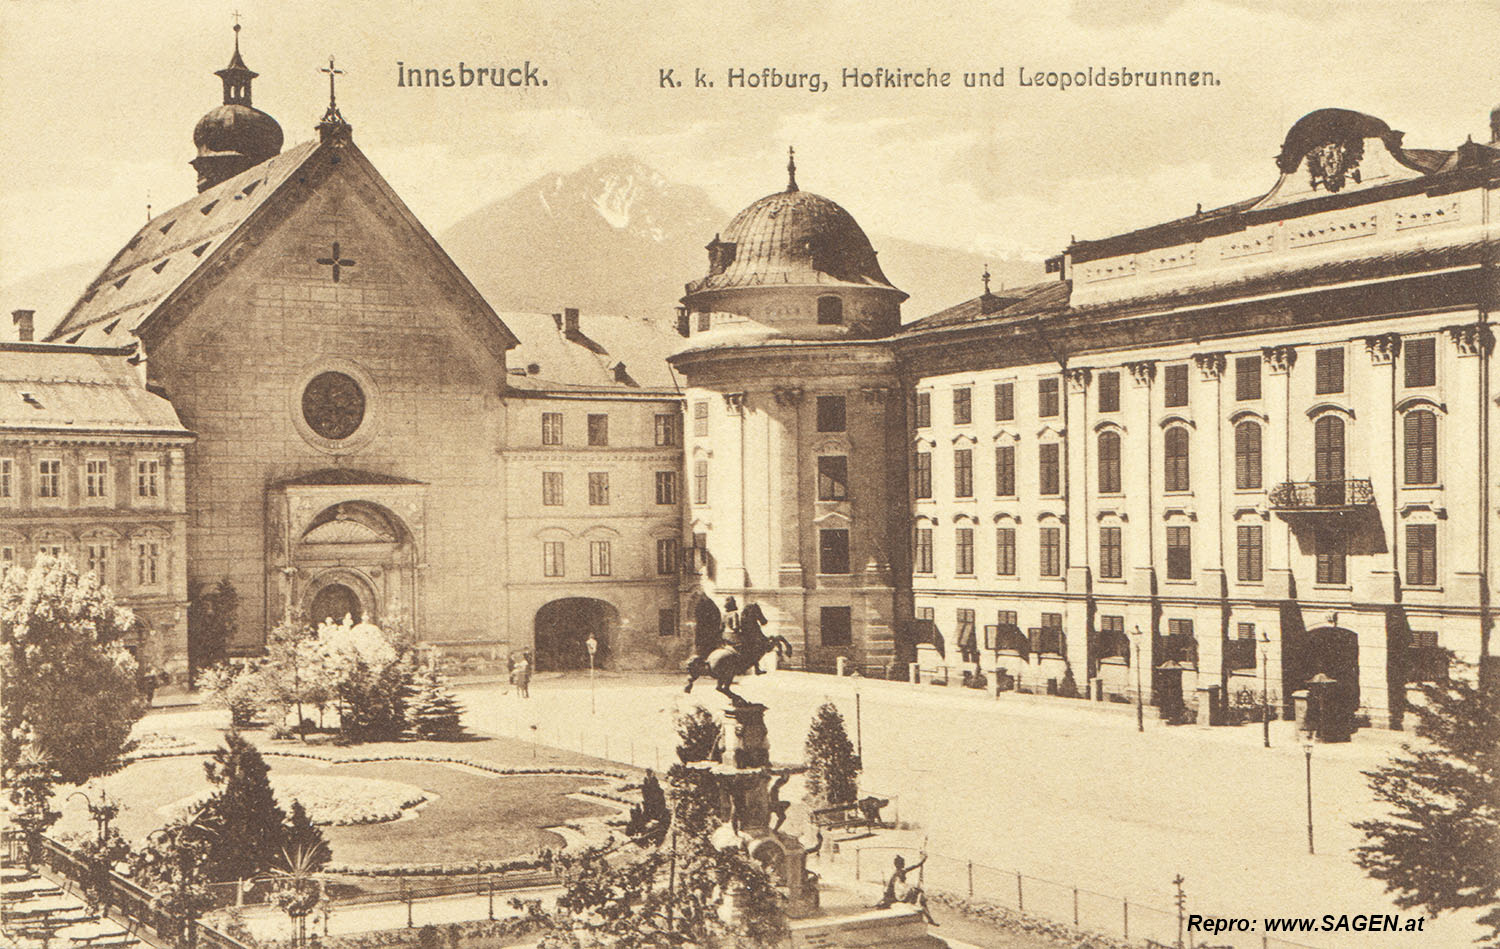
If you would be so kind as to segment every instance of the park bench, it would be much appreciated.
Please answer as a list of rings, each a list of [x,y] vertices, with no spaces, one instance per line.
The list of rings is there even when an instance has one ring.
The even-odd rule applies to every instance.
[[[812,821],[816,826],[833,831],[840,831],[861,828],[867,833],[890,826],[880,817],[880,809],[888,804],[888,800],[871,796],[867,796],[856,802],[817,809],[812,812]]]

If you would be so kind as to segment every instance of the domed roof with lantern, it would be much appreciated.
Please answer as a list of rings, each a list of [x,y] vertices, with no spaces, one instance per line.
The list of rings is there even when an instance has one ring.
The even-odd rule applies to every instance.
[[[192,139],[198,153],[192,164],[199,174],[199,192],[280,153],[284,140],[283,131],[275,119],[252,105],[251,84],[257,74],[246,66],[239,49],[240,24],[234,24],[235,48],[229,65],[215,74],[223,80],[224,102],[206,113],[195,126]]]
[[[788,161],[788,185],[785,190],[763,197],[742,210],[708,246],[710,268],[706,276],[687,285],[687,293],[761,286],[852,286],[886,289],[906,297],[889,282],[878,263],[877,255],[864,231],[847,211],[829,198],[800,190],[795,175],[794,154]]]

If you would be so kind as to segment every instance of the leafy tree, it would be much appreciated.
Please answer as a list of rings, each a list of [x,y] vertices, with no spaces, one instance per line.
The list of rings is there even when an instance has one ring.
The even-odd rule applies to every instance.
[[[690,835],[707,835],[721,822],[718,810],[719,788],[716,776],[706,769],[692,767],[679,763],[671,766],[667,774],[668,794],[671,804],[671,824]]]
[[[191,820],[175,822],[150,835],[145,846],[131,855],[131,876],[152,894],[153,907],[178,922],[178,932],[160,933],[172,940],[180,937],[190,921],[212,908],[213,901],[207,886],[206,866],[215,836],[212,829],[205,826],[199,820],[201,812]]]
[[[806,775],[807,798],[813,807],[818,807],[854,803],[858,796],[858,776],[862,765],[847,734],[843,717],[833,703],[827,701],[816,710],[805,744],[806,763],[809,769]]]
[[[120,642],[134,621],[128,610],[116,609],[112,595],[92,573],[81,576],[70,559],[40,556],[32,568],[10,567],[0,581],[0,682],[5,694],[0,710],[0,759],[4,762],[6,784],[25,744],[33,744],[40,756],[50,762],[64,783],[80,783],[116,768],[132,728],[147,708],[138,688],[136,664]]]
[[[237,630],[238,592],[226,577],[214,585],[196,579],[189,584],[187,617],[190,666],[193,674],[227,661],[227,649]]]
[[[111,889],[110,875],[117,864],[128,859],[132,853],[130,845],[117,830],[111,827],[101,835],[87,837],[76,845],[75,850],[83,859],[85,870],[82,888],[90,906],[97,910],[108,910],[107,902]]]
[[[691,711],[677,714],[674,723],[680,741],[676,750],[679,760],[685,764],[694,762],[722,760],[722,727],[707,709],[698,704]]]
[[[60,811],[53,809],[51,805],[53,790],[59,779],[57,772],[50,762],[38,752],[33,744],[28,744],[22,750],[14,766],[7,769],[5,782],[9,790],[9,798],[13,806],[12,818],[23,834],[26,845],[26,860],[28,868],[39,858],[43,833],[62,816]]]
[[[196,823],[207,829],[209,846],[203,869],[206,877],[213,882],[254,878],[268,871],[281,856],[285,842],[286,814],[276,802],[269,780],[269,769],[259,752],[237,730],[226,734],[226,745],[216,750],[205,764],[208,780],[219,789],[200,808]]]
[[[1382,882],[1401,908],[1421,907],[1433,915],[1443,911],[1471,908],[1485,909],[1478,921],[1491,930],[1483,939],[1489,947],[1500,947],[1500,737],[1500,686],[1475,683],[1462,668],[1458,677],[1421,685],[1422,703],[1415,708],[1415,732],[1425,745],[1402,744],[1404,754],[1365,774],[1377,799],[1391,806],[1391,818],[1360,821],[1353,826],[1365,833],[1366,842],[1356,849],[1356,861],[1372,877]]]
[[[342,730],[347,737],[357,740],[387,740],[399,737],[405,726],[405,702],[416,672],[410,646],[400,636],[386,633],[372,623],[346,624],[328,622],[321,625],[317,632],[317,646],[339,704]]]
[[[454,740],[463,734],[461,716],[463,709],[452,692],[447,688],[441,676],[435,668],[429,668],[417,674],[404,708],[410,731],[420,738],[442,740]]]
[[[231,723],[236,728],[249,726],[254,722],[255,716],[264,706],[261,674],[257,665],[250,664],[235,666],[224,664],[200,673],[196,683],[205,696],[207,705],[229,709],[231,716]]]

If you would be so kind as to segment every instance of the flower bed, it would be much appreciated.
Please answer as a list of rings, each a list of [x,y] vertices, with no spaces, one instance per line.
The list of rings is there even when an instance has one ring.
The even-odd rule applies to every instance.
[[[270,781],[279,804],[285,809],[290,809],[292,801],[300,801],[315,824],[342,826],[377,823],[398,819],[407,810],[427,800],[429,795],[418,787],[400,782],[378,779],[343,776],[301,775],[280,775],[272,773]],[[168,821],[188,818],[217,789],[207,789],[157,809]]]

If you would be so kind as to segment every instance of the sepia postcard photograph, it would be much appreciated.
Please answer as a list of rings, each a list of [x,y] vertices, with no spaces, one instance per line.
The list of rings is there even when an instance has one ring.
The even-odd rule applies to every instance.
[[[1047,2],[508,0],[5,0],[0,28],[0,947],[53,949],[1500,949],[1500,138],[1500,5],[1462,0],[1055,0]]]

